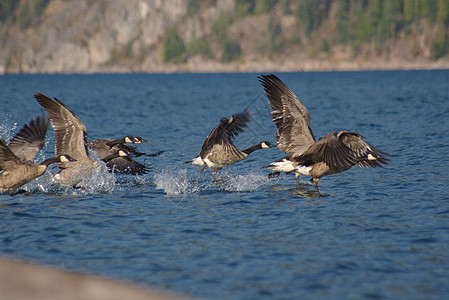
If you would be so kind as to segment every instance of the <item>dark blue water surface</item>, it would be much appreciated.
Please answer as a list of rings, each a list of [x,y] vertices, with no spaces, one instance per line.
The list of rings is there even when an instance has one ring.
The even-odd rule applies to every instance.
[[[32,195],[11,197],[6,194],[0,195],[0,257],[45,264],[67,270],[99,275],[203,299],[444,299],[449,292],[449,70],[431,71],[281,73],[277,74],[298,96],[309,110],[314,134],[319,138],[332,130],[357,130],[372,144],[392,155],[390,164],[383,168],[367,169],[355,167],[346,172],[325,177],[319,182],[323,197],[319,197],[305,176],[298,185],[293,175],[283,175],[272,180],[267,179],[268,170],[259,168],[285,155],[275,148],[254,152],[247,160],[221,170],[213,181],[209,170],[200,174],[199,167],[183,163],[197,155],[206,136],[222,117],[250,108],[255,116],[248,129],[235,139],[235,145],[244,148],[263,140],[275,141],[275,126],[271,121],[266,98],[255,74],[8,75],[0,76],[0,136],[8,141],[27,122],[44,111],[33,98],[34,93],[41,92],[61,100],[78,115],[88,128],[88,138],[120,138],[127,134],[145,137],[149,141],[138,146],[139,150],[149,152],[166,151],[157,158],[136,158],[152,168],[149,174],[137,177],[97,172],[86,181],[86,190],[64,190],[49,185],[55,169],[25,187]],[[54,132],[50,127],[45,148],[37,160],[52,156],[54,150]]]

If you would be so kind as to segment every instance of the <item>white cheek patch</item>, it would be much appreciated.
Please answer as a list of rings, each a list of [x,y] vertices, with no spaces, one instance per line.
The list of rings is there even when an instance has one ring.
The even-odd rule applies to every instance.
[[[368,154],[367,158],[369,159],[367,160],[376,160],[378,159],[371,154]]]
[[[313,168],[310,166],[304,166],[300,165],[295,168],[295,170],[298,174],[299,173],[303,175],[310,176],[310,170]]]

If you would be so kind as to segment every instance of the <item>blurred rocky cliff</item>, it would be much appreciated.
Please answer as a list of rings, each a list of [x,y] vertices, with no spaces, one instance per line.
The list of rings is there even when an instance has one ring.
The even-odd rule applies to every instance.
[[[421,7],[406,8],[410,1],[396,0],[401,6],[390,8],[392,1],[287,0],[78,0],[0,0],[0,73],[151,72],[280,71],[318,70],[394,69],[411,68],[449,68],[448,49],[448,26],[449,14],[441,16],[438,10],[446,9],[445,1],[436,1],[433,11],[421,13]],[[363,20],[374,15],[376,8],[380,9],[376,20],[372,19],[363,27]],[[410,21],[405,18],[410,8],[414,11]]]

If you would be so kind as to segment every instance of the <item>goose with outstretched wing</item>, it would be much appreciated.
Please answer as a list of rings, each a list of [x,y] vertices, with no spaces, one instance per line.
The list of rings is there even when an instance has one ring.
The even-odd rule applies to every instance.
[[[56,98],[53,99],[41,93],[33,95],[37,101],[44,109],[47,113],[55,133],[55,149],[56,157],[65,153],[77,161],[59,162],[58,166],[61,170],[53,176],[54,183],[63,186],[70,186],[75,187],[85,178],[90,176],[95,165],[95,161],[89,156],[87,145],[87,129],[83,122],[61,101]]]
[[[247,123],[251,120],[251,114],[248,110],[243,112],[222,118],[217,126],[212,129],[203,144],[199,155],[192,160],[187,162],[193,164],[201,166],[201,171],[204,171],[207,167],[213,170],[212,176],[215,176],[218,171],[224,167],[238,162],[245,159],[253,152],[260,149],[274,147],[270,142],[264,141],[242,151],[233,144],[232,139],[235,137],[247,127]]]
[[[368,143],[364,139],[359,133],[346,131],[332,132],[318,140],[314,139],[310,123],[310,116],[307,110],[296,95],[276,76],[272,75],[261,75],[259,79],[267,95],[271,109],[272,121],[277,125],[276,140],[279,149],[287,153],[285,157],[265,167],[275,171],[270,177],[276,176],[281,172],[289,173],[294,172],[296,180],[300,175],[311,176],[316,189],[319,193],[318,182],[323,176],[342,172],[349,169],[355,165],[362,167],[380,167],[388,161],[386,154]]]
[[[48,126],[48,121],[42,116],[38,116],[36,120],[32,120],[29,125],[25,125],[13,138],[8,145],[2,138],[0,141],[0,192],[9,191],[11,195],[22,194],[28,194],[30,193],[22,189],[17,191],[17,189],[38,177],[44,174],[50,164],[58,162],[59,163],[63,162],[74,161],[69,155],[64,154],[44,160],[38,164],[34,163],[35,155],[44,147],[44,141]]]

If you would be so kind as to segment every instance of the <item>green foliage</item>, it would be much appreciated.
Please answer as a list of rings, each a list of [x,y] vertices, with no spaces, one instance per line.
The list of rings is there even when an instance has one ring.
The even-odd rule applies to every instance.
[[[225,39],[223,49],[223,54],[221,60],[223,62],[229,62],[237,59],[241,57],[241,48],[238,42],[234,40]]]
[[[348,0],[338,0],[336,6],[336,26],[337,34],[336,41],[342,43],[346,43],[352,40],[351,22],[348,16],[350,13],[350,4]]]
[[[198,10],[200,2],[200,0],[188,0],[187,3],[187,14],[190,16],[194,15]]]
[[[273,43],[279,38],[282,32],[281,25],[280,27],[280,22],[273,16],[275,15],[271,15],[270,18],[270,20],[268,26],[268,31],[270,39],[270,42]]]
[[[33,13],[35,17],[40,17],[44,11],[50,1],[51,0],[33,0],[32,7]]]
[[[237,19],[240,19],[249,15],[266,13],[271,11],[276,5],[278,1],[279,0],[236,0],[235,9],[235,15]]]
[[[37,22],[41,16],[48,4],[50,0],[36,0],[28,1],[0,0],[0,22],[4,22],[8,20],[14,20],[20,28],[25,28],[29,27]]]
[[[216,6],[216,4],[217,0],[188,0],[187,3],[187,14],[190,16],[192,16],[196,14],[201,9],[205,7]]]
[[[304,33],[308,36],[310,36],[311,32],[319,27],[322,23],[327,17],[329,13],[332,0],[300,0],[297,10],[297,15],[304,29]]]
[[[32,12],[29,6],[27,5],[22,5],[18,7],[20,8],[19,9],[17,17],[17,22],[20,28],[26,28],[30,26],[33,20],[32,19]]]
[[[383,3],[381,20],[379,25],[380,35],[380,39],[384,39],[395,38],[396,34],[401,26],[400,15],[401,17],[401,10],[400,1],[384,1]]]
[[[292,13],[291,6],[291,1],[293,0],[279,0],[279,5],[282,12],[282,13],[287,15]]]
[[[190,56],[202,55],[209,58],[213,58],[213,56],[208,43],[206,39],[202,38],[194,40],[187,44],[187,52],[188,52]]]
[[[272,15],[271,14],[270,19],[268,26],[269,39],[270,51],[275,52],[281,52],[285,47],[286,42],[284,37],[282,35],[282,29],[280,23],[275,17],[276,16]]]
[[[224,13],[220,17],[211,25],[213,35],[219,40],[223,40],[226,39],[227,28],[232,24],[233,20],[232,16],[229,14]]]
[[[15,0],[0,0],[0,22],[4,22],[11,18],[12,18],[14,11],[15,11],[19,1]]]
[[[254,12],[255,2],[254,0],[250,1],[242,0],[236,0],[235,9],[235,15],[237,19],[243,18],[244,17]]]
[[[448,53],[449,43],[448,44],[447,30],[445,26],[441,24],[439,25],[438,26],[437,35],[435,39],[432,43],[430,48],[432,56],[436,59],[437,59],[443,56]]]
[[[321,51],[325,53],[329,53],[330,51],[330,45],[327,39],[323,39],[321,45]]]
[[[162,58],[164,62],[174,61],[181,62],[186,51],[186,48],[183,41],[178,35],[177,31],[173,28],[174,29],[169,30],[167,34],[164,37],[162,45]]]
[[[270,12],[277,3],[277,0],[257,0],[256,2],[255,9],[255,13],[258,14],[266,13]]]
[[[447,25],[449,24],[449,1],[445,0],[438,0],[437,3],[437,11],[436,16],[438,24]]]
[[[418,17],[423,18],[427,18],[430,22],[434,22],[436,18],[436,1],[434,0],[420,0],[418,6]]]
[[[418,12],[417,1],[415,0],[403,0],[403,19],[406,24],[409,24],[416,20]]]

